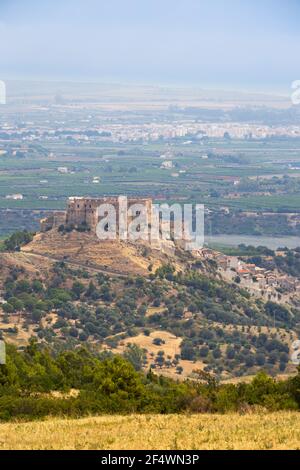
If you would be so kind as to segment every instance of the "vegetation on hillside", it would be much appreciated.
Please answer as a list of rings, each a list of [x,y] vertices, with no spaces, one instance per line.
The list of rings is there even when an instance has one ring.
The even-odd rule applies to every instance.
[[[32,241],[33,237],[33,233],[26,231],[28,230],[22,230],[24,231],[19,231],[14,233],[9,237],[4,240],[1,248],[3,252],[4,251],[19,251],[22,246],[27,244]]]
[[[175,273],[173,266],[164,266],[146,278],[141,277],[113,278],[103,274],[91,275],[85,271],[71,269],[65,262],[55,264],[46,278],[36,276],[29,278],[21,268],[11,268],[3,283],[3,296],[6,303],[2,304],[4,326],[11,322],[11,318],[18,319],[18,324],[10,332],[12,337],[20,330],[34,333],[38,340],[56,350],[71,349],[78,345],[87,344],[96,349],[105,347],[116,348],[120,341],[141,334],[148,335],[152,331],[158,330],[167,331],[183,339],[179,356],[171,358],[164,354],[163,343],[158,357],[153,357],[149,365],[154,369],[166,367],[180,367],[179,360],[203,361],[206,370],[219,374],[226,373],[241,376],[255,373],[259,367],[265,367],[269,373],[284,372],[288,364],[290,343],[293,339],[291,328],[297,328],[300,311],[269,302],[265,303],[250,298],[249,294],[237,286],[203,274],[193,265],[188,273]],[[148,309],[154,310],[149,316]],[[256,324],[256,332],[251,328]]]
[[[120,356],[93,355],[85,349],[65,352],[53,356],[46,350],[41,350],[33,340],[21,354],[15,348],[7,345],[7,365],[0,365],[0,420],[8,420],[14,418],[36,419],[49,415],[70,416],[77,417],[89,414],[120,413],[175,413],[187,411],[194,412],[220,412],[235,411],[258,405],[270,410],[298,410],[300,406],[300,369],[297,376],[283,382],[278,382],[262,372],[257,375],[250,384],[229,385],[219,384],[215,377],[202,371],[197,371],[197,380],[180,382],[155,375],[150,371],[146,375],[135,370],[132,364]],[[77,393],[69,393],[72,389]]]

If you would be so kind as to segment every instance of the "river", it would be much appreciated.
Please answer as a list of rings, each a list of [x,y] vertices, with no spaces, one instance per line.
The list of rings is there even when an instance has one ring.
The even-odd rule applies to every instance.
[[[241,244],[256,246],[264,246],[270,249],[275,250],[281,247],[286,247],[291,249],[295,248],[300,247],[300,237],[291,236],[281,237],[251,236],[243,235],[217,235],[213,236],[205,236],[205,244],[210,245],[237,246]]]

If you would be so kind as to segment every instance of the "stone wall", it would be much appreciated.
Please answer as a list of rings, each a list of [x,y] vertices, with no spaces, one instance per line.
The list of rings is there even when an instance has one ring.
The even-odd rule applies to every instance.
[[[41,221],[41,231],[46,231],[51,229],[60,225],[65,225],[66,227],[86,225],[91,231],[95,231],[99,221],[98,219],[97,208],[103,204],[111,204],[115,207],[117,218],[117,223],[118,225],[119,211],[119,199],[116,197],[92,198],[74,197],[73,198],[69,198],[66,212],[60,214],[56,213]],[[129,208],[136,204],[143,204],[147,209],[149,224],[151,220],[152,204],[152,199],[128,198],[127,202]]]
[[[46,218],[40,220],[40,228],[41,232],[45,232],[55,227],[59,227],[61,225],[65,225],[66,223],[66,213],[65,211],[61,211],[59,212],[55,212]]]

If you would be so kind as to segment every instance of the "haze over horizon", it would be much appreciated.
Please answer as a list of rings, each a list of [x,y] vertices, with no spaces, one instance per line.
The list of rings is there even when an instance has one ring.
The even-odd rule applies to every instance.
[[[209,5],[205,1],[188,0],[184,3],[170,0],[159,1],[115,0],[108,2],[92,0],[56,0],[40,2],[32,0],[25,3],[18,0],[2,0],[0,7],[0,48],[1,60],[0,79],[27,79],[86,81],[161,84],[204,87],[223,89],[260,90],[266,92],[280,91],[289,93],[291,82],[300,78],[300,69],[296,54],[300,36],[298,24],[300,6],[297,0],[280,1],[276,0],[238,0],[212,0]]]

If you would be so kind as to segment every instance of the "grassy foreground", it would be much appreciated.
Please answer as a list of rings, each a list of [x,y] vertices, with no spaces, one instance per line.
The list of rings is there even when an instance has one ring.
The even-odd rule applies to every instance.
[[[294,412],[282,412],[241,415],[237,414],[219,415],[148,415],[112,416],[78,419],[55,419],[26,423],[10,423],[0,424],[0,449],[29,450],[73,449],[116,450],[136,450],[140,449],[151,450],[175,450],[252,449],[270,450],[274,449],[300,449],[300,413]]]

